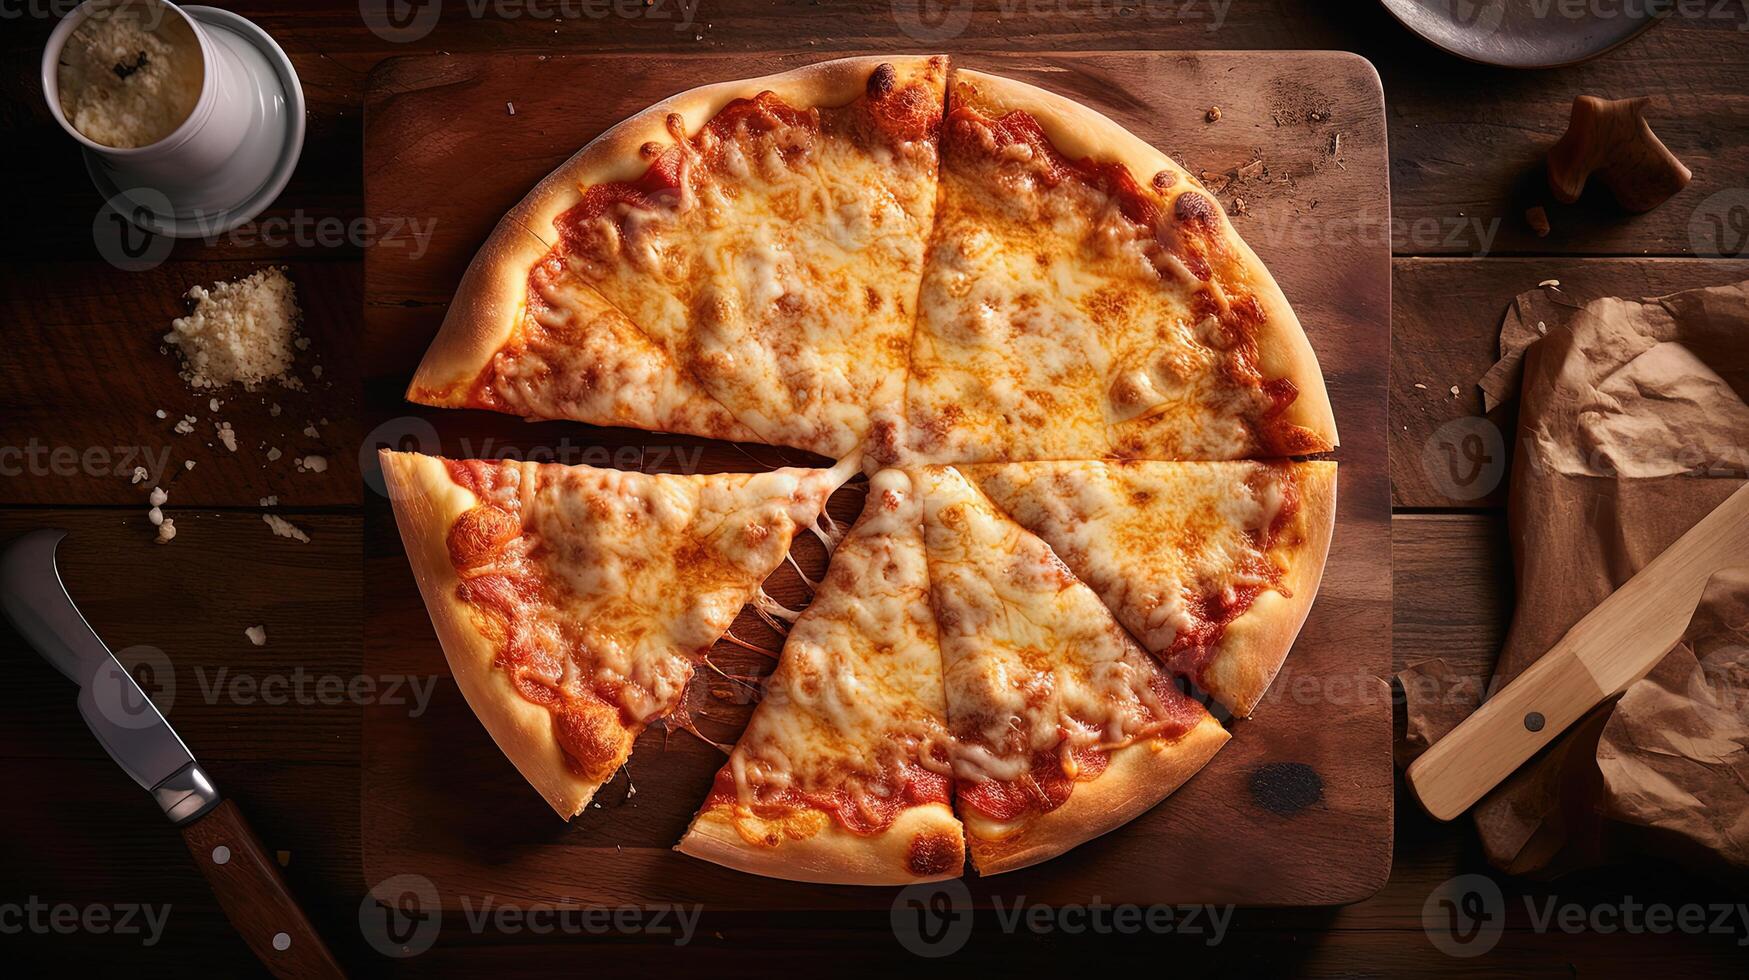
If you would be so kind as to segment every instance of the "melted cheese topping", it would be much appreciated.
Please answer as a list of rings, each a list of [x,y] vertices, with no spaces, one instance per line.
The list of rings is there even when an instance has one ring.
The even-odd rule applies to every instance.
[[[965,467],[965,472],[1018,523],[1041,536],[1075,574],[1093,588],[1124,625],[1150,650],[1165,654],[1181,637],[1201,627],[1201,616],[1211,603],[1231,608],[1237,597],[1273,588],[1301,537],[1297,526],[1277,527],[1301,467],[1313,464],[1123,462],[989,464]]]
[[[925,140],[891,141],[870,133],[864,99],[843,108],[796,110],[763,95],[736,114],[725,133],[717,122],[682,142],[673,187],[618,200],[566,230],[571,266],[703,383],[706,389],[763,439],[842,458],[859,444],[869,429],[871,408],[900,402],[915,301],[936,195],[934,125]],[[929,96],[939,114],[940,78],[914,83],[937,86]]]
[[[884,826],[903,808],[935,795],[945,804],[948,761],[946,711],[934,621],[929,607],[920,504],[905,473],[887,469],[873,476],[863,515],[833,555],[829,571],[812,603],[794,625],[761,702],[723,771],[730,777],[737,814],[747,817],[826,805],[843,810],[840,820],[858,829]],[[746,836],[757,838],[765,825],[755,820]],[[919,793],[918,782],[934,787]]]
[[[451,555],[462,577],[461,597],[481,610],[487,635],[503,634],[499,662],[526,697],[555,704],[577,700],[612,704],[628,726],[641,725],[674,710],[697,660],[728,628],[734,617],[786,554],[797,528],[812,522],[842,476],[834,471],[784,469],[753,475],[674,476],[524,462],[450,464],[481,503],[461,516],[451,534]]]
[[[472,405],[535,419],[564,418],[600,425],[685,433],[733,441],[751,441],[755,436],[699,387],[689,373],[678,368],[667,353],[557,260],[548,260],[530,276],[530,292],[523,319],[509,343],[492,358],[470,398]]]
[[[1178,693],[1159,667],[1120,627],[1090,588],[1075,579],[1044,542],[1001,513],[954,468],[932,467],[916,471],[914,477],[925,489],[925,527],[933,605],[939,629],[948,715],[955,738],[954,777],[969,782],[1017,780],[1031,772],[1039,752],[1058,753],[1072,777],[1071,750],[1112,749],[1154,734],[1177,720],[1182,706],[1168,702]]]
[[[1187,238],[1162,193],[1128,185],[1129,198],[1074,169],[1042,143],[1010,142],[978,114],[957,112],[947,121],[937,222],[922,284],[907,398],[911,460],[928,462],[1139,456],[1224,459],[1256,454],[1261,444],[1254,428],[1272,406],[1248,362],[1225,292],[1207,276],[1207,262],[1186,262],[1179,243]],[[1137,223],[1137,200],[1146,204],[1151,224]]]

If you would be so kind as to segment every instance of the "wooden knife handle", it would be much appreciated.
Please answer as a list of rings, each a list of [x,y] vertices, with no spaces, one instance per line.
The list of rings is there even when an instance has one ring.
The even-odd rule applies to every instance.
[[[1614,692],[1604,690],[1584,661],[1568,646],[1557,645],[1419,757],[1407,770],[1405,780],[1424,809],[1437,820],[1450,820],[1461,814],[1532,756]]]
[[[184,839],[233,927],[239,932],[254,953],[274,976],[284,978],[336,978],[346,976],[287,888],[276,864],[234,803],[227,799],[203,816],[181,827]]]

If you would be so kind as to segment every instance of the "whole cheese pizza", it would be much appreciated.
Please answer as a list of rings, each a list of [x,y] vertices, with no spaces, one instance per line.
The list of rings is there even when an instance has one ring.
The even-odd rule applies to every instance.
[[[1280,289],[1207,191],[1181,167],[1096,111],[1036,87],[960,67],[941,57],[852,58],[687,91],[629,118],[582,148],[508,213],[475,257],[407,392],[417,403],[804,449],[832,461],[813,468],[686,476],[384,452],[385,481],[422,595],[461,691],[499,747],[562,817],[573,818],[626,763],[639,732],[688,718],[689,680],[749,601],[807,528],[832,545],[826,573],[788,627],[759,704],[702,799],[678,851],[746,872],[820,883],[900,884],[1033,866],[1132,821],[1187,783],[1232,736],[1205,704],[1242,717],[1259,709],[1315,598],[1334,526],[1337,470],[1335,424],[1315,353]],[[866,490],[861,517],[840,537],[821,509],[838,488]]]

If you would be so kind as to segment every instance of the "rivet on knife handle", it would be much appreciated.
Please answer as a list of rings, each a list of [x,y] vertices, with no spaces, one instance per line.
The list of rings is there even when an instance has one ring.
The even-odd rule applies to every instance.
[[[1745,484],[1578,622],[1549,651],[1414,762],[1405,774],[1409,787],[1429,814],[1444,821],[1458,816],[1598,704],[1620,692],[1650,671],[1682,637],[1708,579],[1718,571],[1749,562],[1749,484]]]
[[[190,851],[214,891],[229,921],[273,975],[283,978],[331,978],[345,975],[286,887],[277,866],[233,802],[225,800],[203,816],[180,828]]]

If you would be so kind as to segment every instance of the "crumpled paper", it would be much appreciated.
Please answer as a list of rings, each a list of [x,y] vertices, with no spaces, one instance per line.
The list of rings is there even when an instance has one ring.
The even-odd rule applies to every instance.
[[[1517,608],[1489,690],[1498,690],[1537,659],[1575,623],[1749,478],[1749,285],[1748,281],[1640,301],[1610,298],[1579,306],[1553,289],[1540,289],[1518,296],[1501,327],[1501,359],[1482,381],[1489,409],[1517,395],[1521,400],[1508,512],[1516,576]],[[1549,876],[1639,853],[1653,852],[1713,873],[1749,874],[1749,554],[1743,567],[1714,574],[1684,636],[1649,675],[1597,709],[1478,804],[1473,814],[1491,863],[1511,873]]]

